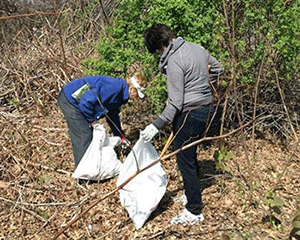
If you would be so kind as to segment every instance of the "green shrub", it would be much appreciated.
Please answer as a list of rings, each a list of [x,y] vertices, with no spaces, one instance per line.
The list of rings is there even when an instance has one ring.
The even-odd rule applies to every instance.
[[[146,92],[156,111],[158,112],[162,110],[166,99],[166,91],[165,78],[159,73],[158,66],[158,58],[148,53],[144,45],[143,32],[155,22],[159,22],[169,25],[182,36],[189,40],[195,40],[199,43],[206,43],[211,50],[217,50],[217,41],[213,41],[214,18],[222,19],[220,13],[215,10],[216,6],[210,5],[205,1],[190,1],[174,0],[165,2],[161,0],[152,1],[124,0],[119,2],[118,7],[115,12],[115,18],[111,25],[107,27],[105,36],[103,35],[96,48],[99,54],[99,59],[87,59],[83,61],[83,65],[86,69],[85,73],[91,75],[102,74],[121,77],[125,78],[128,67],[137,62],[142,63],[142,72],[152,81]],[[211,11],[205,12],[205,8]],[[199,11],[203,12],[199,16]]]
[[[261,76],[270,81],[270,83],[274,82],[274,67],[279,73],[279,78],[294,80],[299,69],[300,35],[300,7],[295,0],[287,2],[279,0],[270,1],[240,0],[207,1],[201,0],[150,0],[146,1],[134,0],[123,0],[118,2],[115,12],[115,18],[107,28],[96,47],[99,54],[99,59],[86,59],[83,63],[87,74],[105,74],[114,76],[125,77],[129,66],[137,62],[142,64],[142,70],[152,83],[147,91],[153,105],[158,112],[162,109],[166,96],[165,80],[158,72],[158,59],[148,53],[144,45],[143,34],[146,28],[151,26],[156,21],[170,26],[181,36],[186,40],[201,44],[224,65],[229,80],[235,77],[238,84],[245,84],[252,85],[257,78],[260,66],[264,66]]]
[[[280,71],[280,75],[289,80],[295,77],[295,70],[299,70],[300,50],[300,27],[299,23],[300,13],[300,5],[293,1],[289,2],[288,5],[283,1],[278,0],[274,1],[264,1],[248,0],[243,2],[239,1],[238,9],[235,14],[235,23],[236,29],[234,42],[235,50],[235,55],[233,56],[238,63],[239,68],[237,78],[243,83],[251,83],[257,78],[260,64],[264,64],[263,75],[270,81],[274,79],[274,67]],[[265,56],[265,63],[261,62]]]
[[[300,207],[297,211],[292,223],[293,226],[295,231],[295,235],[300,236]]]

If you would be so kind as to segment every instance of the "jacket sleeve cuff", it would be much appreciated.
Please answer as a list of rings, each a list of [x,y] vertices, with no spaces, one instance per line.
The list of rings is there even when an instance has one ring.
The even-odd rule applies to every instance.
[[[159,130],[165,126],[166,125],[164,121],[159,117],[153,122],[153,125]]]

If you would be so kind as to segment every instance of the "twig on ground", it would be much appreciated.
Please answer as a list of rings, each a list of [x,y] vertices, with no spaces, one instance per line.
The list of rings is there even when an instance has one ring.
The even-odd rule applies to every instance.
[[[29,210],[22,206],[18,204],[19,205],[15,205],[15,207],[17,207],[23,210],[36,218],[44,222],[48,221],[46,220],[42,217],[40,216],[36,213],[30,210]]]
[[[43,228],[44,228],[49,224],[53,217],[54,218],[57,214],[57,212],[55,212],[43,225],[43,226],[38,229],[33,235],[30,239],[31,239],[35,238],[37,234],[41,232]]]
[[[300,141],[297,141],[294,145],[291,151],[291,153],[287,161],[286,160],[286,165],[285,167],[279,176],[278,175],[277,181],[271,192],[274,192],[276,189],[287,169],[290,165],[294,156],[297,151]]]

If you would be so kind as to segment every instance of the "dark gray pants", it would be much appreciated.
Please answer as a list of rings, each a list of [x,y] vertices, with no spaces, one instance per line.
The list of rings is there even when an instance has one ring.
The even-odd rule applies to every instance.
[[[80,111],[68,102],[62,90],[58,96],[58,104],[66,120],[69,130],[73,150],[73,154],[75,163],[75,167],[77,167],[80,161],[90,144],[92,140],[92,135],[93,131],[92,128],[86,119],[85,119]]]

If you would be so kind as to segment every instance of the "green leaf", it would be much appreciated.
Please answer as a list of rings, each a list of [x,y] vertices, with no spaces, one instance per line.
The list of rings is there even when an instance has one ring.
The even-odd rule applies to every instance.
[[[270,203],[270,199],[266,197],[263,199],[263,204],[265,205],[269,205]]]
[[[299,229],[300,229],[300,221],[293,221],[292,225],[293,225],[294,228]]]
[[[230,151],[226,154],[226,155],[225,159],[228,160],[230,160],[234,158],[234,153]]]
[[[276,196],[274,196],[273,200],[273,204],[276,206],[283,206],[283,204],[284,204],[282,199]]]
[[[299,208],[296,213],[296,218],[297,216],[300,217],[300,208]]]

